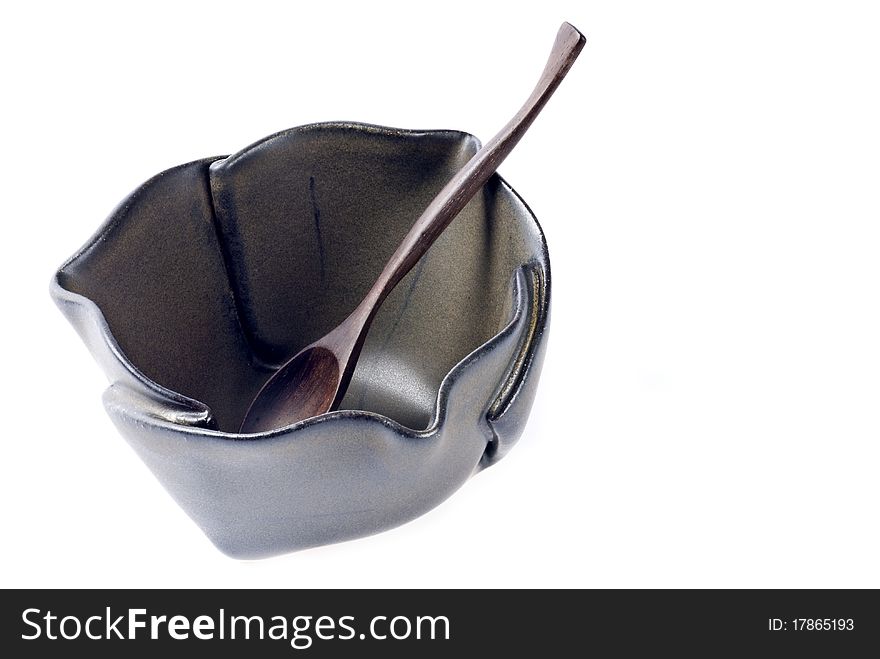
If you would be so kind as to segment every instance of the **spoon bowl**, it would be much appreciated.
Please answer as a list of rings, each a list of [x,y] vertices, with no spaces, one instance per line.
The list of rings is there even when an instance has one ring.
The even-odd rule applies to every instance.
[[[333,352],[322,346],[309,346],[293,357],[279,373],[278,377],[270,378],[250,408],[242,432],[253,432],[274,428],[324,413],[333,405],[340,388],[340,371],[338,359]],[[296,418],[292,417],[289,410],[296,410]]]

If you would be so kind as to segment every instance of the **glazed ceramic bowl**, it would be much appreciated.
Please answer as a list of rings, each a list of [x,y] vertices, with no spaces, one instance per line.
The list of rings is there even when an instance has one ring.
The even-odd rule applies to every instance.
[[[103,402],[118,429],[174,498],[222,551],[237,557],[260,557],[366,535],[401,524],[436,506],[478,470],[498,460],[518,439],[531,407],[545,343],[549,304],[549,264],[545,241],[535,217],[507,183],[495,175],[385,301],[374,322],[340,410],[270,432],[240,435],[236,430],[259,387],[289,357],[339,323],[356,306],[410,226],[444,184],[480,146],[474,136],[454,131],[407,131],[353,123],[328,123],[298,127],[269,137],[229,157],[205,159],[172,168],[147,181],[120,204],[96,235],[55,274],[51,293],[111,380]]]

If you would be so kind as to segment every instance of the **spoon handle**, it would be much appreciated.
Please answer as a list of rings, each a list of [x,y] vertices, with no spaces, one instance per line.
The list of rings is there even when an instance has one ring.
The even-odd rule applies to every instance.
[[[374,315],[390,291],[425,253],[440,234],[489,178],[522,137],[567,73],[585,43],[583,35],[567,22],[562,24],[544,71],[534,91],[520,110],[495,137],[476,153],[444,187],[418,219],[390,259],[375,283],[357,308],[337,327],[302,350],[279,369],[262,388],[252,403],[241,426],[241,432],[257,432],[279,427],[335,409],[345,393]]]
[[[553,48],[541,77],[531,95],[515,116],[487,143],[471,159],[445,186],[421,215],[392,256],[362,303],[362,308],[376,309],[390,292],[427,251],[436,239],[491,176],[523,136],[565,76],[585,44],[586,39],[575,27],[564,21],[558,32]]]

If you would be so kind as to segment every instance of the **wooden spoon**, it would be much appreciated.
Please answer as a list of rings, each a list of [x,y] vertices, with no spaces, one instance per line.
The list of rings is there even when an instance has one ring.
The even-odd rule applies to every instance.
[[[279,428],[332,410],[343,398],[371,323],[378,309],[389,293],[419,260],[454,218],[490,177],[522,137],[565,76],[585,44],[585,37],[569,23],[562,23],[544,71],[533,92],[521,109],[498,134],[473,156],[469,161],[443,188],[418,219],[388,262],[367,295],[347,319],[326,335],[304,348],[278,370],[261,389],[247,411],[239,432],[252,433]]]

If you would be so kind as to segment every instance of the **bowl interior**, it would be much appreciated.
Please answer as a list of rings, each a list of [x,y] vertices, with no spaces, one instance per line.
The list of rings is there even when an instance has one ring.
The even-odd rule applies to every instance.
[[[274,368],[342,321],[361,299],[416,218],[448,180],[480,146],[474,137],[453,131],[416,132],[338,123],[300,127],[269,137],[228,158],[197,161],[160,174],[125,199],[83,251],[62,268],[59,278],[63,287],[92,299],[101,309],[120,348],[137,368],[158,384],[208,405],[219,430],[235,432],[251,399]],[[341,408],[367,410],[383,414],[413,429],[424,429],[431,423],[440,382],[456,363],[499,331],[511,317],[513,272],[540,249],[539,229],[527,209],[498,177],[494,177],[462,212],[385,302],[375,319]]]

